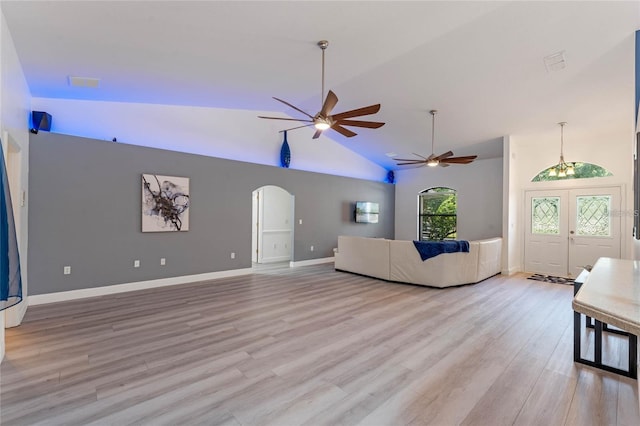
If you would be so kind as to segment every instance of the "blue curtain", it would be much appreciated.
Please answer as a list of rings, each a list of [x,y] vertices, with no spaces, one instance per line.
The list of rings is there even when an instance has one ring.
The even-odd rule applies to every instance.
[[[19,303],[22,299],[22,288],[20,264],[10,192],[8,179],[3,150],[0,143],[0,172],[2,183],[0,190],[0,311]]]

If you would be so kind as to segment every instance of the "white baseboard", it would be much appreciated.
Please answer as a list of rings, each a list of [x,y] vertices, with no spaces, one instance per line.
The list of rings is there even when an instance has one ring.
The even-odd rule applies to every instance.
[[[44,304],[112,294],[145,289],[184,284],[223,278],[252,274],[253,270],[250,268],[239,269],[199,274],[128,283],[67,291],[29,296],[28,301],[29,306]]]
[[[307,266],[320,264],[333,262],[335,261],[335,257],[326,257],[328,258],[309,259],[311,260],[297,261],[298,262],[291,261],[290,263],[290,267],[294,267]]]
[[[288,260],[290,260],[291,256],[278,256],[280,257],[276,257],[262,258],[260,263],[262,264],[275,263],[284,262]]]
[[[509,276],[515,274],[519,272],[521,272],[521,268],[517,266],[515,266],[508,269],[503,269],[501,272],[501,274]]]

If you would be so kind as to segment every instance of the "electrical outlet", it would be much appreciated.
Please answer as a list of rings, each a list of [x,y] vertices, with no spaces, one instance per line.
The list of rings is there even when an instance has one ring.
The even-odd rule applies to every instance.
[[[63,273],[64,275],[68,275],[71,274],[71,266],[64,266],[63,269]]]
[[[314,251],[314,246],[312,246],[314,245],[310,246],[310,251]]]
[[[133,263],[134,268],[139,268],[140,266],[140,260],[134,260],[134,265]]]
[[[230,257],[232,258],[230,259],[235,259],[236,254],[234,253],[236,252],[231,252]]]
[[[161,258],[160,261],[160,265],[162,266],[166,265],[166,258]]]
[[[302,219],[299,219],[299,225],[302,225]]]

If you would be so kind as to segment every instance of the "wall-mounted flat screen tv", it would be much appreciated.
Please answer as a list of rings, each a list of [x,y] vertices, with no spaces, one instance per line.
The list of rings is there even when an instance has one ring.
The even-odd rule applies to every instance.
[[[378,223],[379,211],[379,204],[375,202],[369,202],[359,201],[356,202],[355,215],[355,221],[359,223]]]

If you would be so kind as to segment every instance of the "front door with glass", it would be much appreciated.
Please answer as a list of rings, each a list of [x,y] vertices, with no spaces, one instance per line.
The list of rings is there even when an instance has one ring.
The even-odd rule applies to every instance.
[[[569,277],[576,277],[586,265],[593,265],[599,257],[619,258],[621,253],[620,234],[621,223],[620,208],[620,188],[612,188],[571,190],[569,200]]]
[[[585,265],[593,265],[599,257],[620,257],[620,215],[615,213],[620,211],[620,187],[615,187],[526,192],[525,255],[525,271],[550,275],[569,277],[576,277]]]

